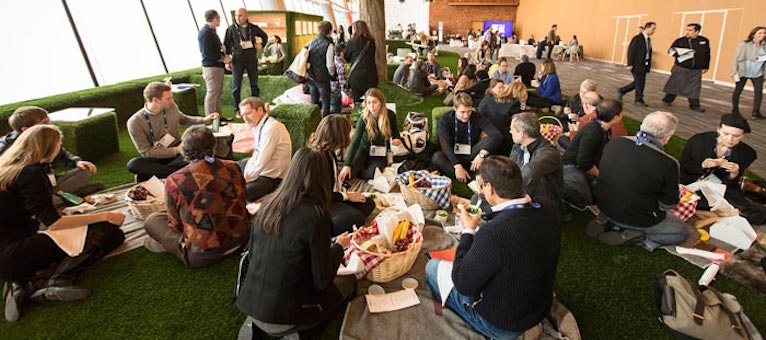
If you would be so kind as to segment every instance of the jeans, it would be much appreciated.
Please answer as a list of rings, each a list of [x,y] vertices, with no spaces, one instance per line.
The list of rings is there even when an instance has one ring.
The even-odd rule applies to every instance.
[[[214,112],[221,113],[222,110],[221,105],[221,98],[223,89],[224,69],[220,67],[203,67],[203,77],[206,87],[206,93],[204,101],[205,116],[207,116]]]
[[[753,85],[754,89],[754,94],[753,113],[760,113],[760,108],[762,100],[763,84],[764,77],[763,76],[756,78],[749,78],[741,77],[740,81],[736,83],[734,91],[732,97],[732,113],[739,114],[739,102],[740,96],[748,79],[750,79]]]
[[[445,304],[446,307],[454,312],[464,320],[476,331],[487,337],[494,339],[516,339],[521,333],[501,329],[491,324],[475,311],[472,305],[473,302],[471,297],[461,294],[453,287]],[[434,259],[430,259],[426,266],[426,282],[432,293],[435,299],[441,302],[441,298],[437,280],[439,264],[442,260]]]
[[[330,107],[329,112],[332,113],[341,113],[342,107],[342,94],[340,90],[337,91],[331,94]]]
[[[611,222],[620,228],[634,230],[643,233],[645,238],[643,246],[649,251],[653,251],[660,246],[681,244],[688,238],[689,234],[686,227],[686,223],[678,217],[670,212],[666,212],[665,218],[656,225],[648,227],[637,227],[617,222],[602,213],[597,218],[602,222]]]
[[[644,102],[643,96],[643,92],[645,87],[646,76],[646,72],[641,71],[637,72],[632,72],[633,77],[634,81],[623,87],[618,90],[623,95],[634,90],[636,91],[635,98],[636,103],[640,102]]]
[[[320,110],[325,114],[330,113],[331,95],[330,86],[329,81],[325,83],[318,83],[310,79],[307,83],[309,86],[311,96],[311,100],[312,104],[320,105]],[[321,106],[320,103],[320,98],[321,100]]]
[[[243,80],[244,72],[247,71],[251,92],[251,96],[258,97],[259,95],[258,78],[258,61],[255,53],[248,53],[232,57],[232,92],[235,110],[238,109],[241,96],[241,85]]]
[[[132,159],[127,163],[127,167],[130,172],[136,174],[140,183],[149,179],[153,176],[156,176],[161,179],[167,177],[178,170],[188,165],[188,162],[180,155],[175,156],[177,157],[164,159],[148,158],[137,157]]]

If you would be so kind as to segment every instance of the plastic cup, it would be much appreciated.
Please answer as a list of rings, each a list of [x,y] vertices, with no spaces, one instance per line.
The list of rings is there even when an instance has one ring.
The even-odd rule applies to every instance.
[[[482,210],[477,206],[473,205],[470,205],[466,207],[466,211],[467,211],[469,215],[473,216],[477,216],[481,214]]]
[[[417,288],[419,284],[417,280],[413,278],[409,277],[404,279],[403,279],[401,284],[403,289],[413,290]]]
[[[370,285],[368,289],[368,294],[371,295],[383,295],[385,294],[385,290],[380,285],[372,284],[374,285]]]

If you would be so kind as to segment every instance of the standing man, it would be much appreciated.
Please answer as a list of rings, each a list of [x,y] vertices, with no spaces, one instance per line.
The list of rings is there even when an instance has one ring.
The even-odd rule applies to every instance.
[[[232,92],[234,103],[235,113],[239,114],[239,104],[241,97],[241,88],[244,72],[247,71],[251,90],[251,95],[255,97],[259,96],[258,77],[258,62],[256,54],[256,37],[260,37],[262,43],[268,42],[268,35],[256,25],[253,25],[248,22],[248,15],[245,8],[241,8],[236,11],[236,22],[227,29],[224,41],[226,54],[231,56],[231,64],[226,65],[228,70],[232,71]]]
[[[686,26],[685,36],[675,40],[669,50],[669,54],[675,58],[675,63],[671,70],[671,75],[666,84],[663,90],[666,94],[662,101],[669,107],[675,99],[678,94],[688,98],[690,109],[699,112],[706,112],[700,106],[699,95],[700,97],[702,75],[708,71],[710,59],[710,51],[709,40],[703,36],[699,35],[701,28],[700,24],[693,23]]]
[[[651,66],[652,52],[651,41],[650,36],[653,35],[656,29],[656,23],[647,21],[642,32],[633,37],[629,46],[627,54],[627,68],[633,75],[634,81],[627,85],[618,89],[618,100],[622,100],[622,97],[627,93],[635,89],[635,103],[644,107],[648,107],[643,98],[643,93],[646,79],[646,75],[650,70]]]
[[[553,24],[549,32],[547,37],[547,41],[549,48],[547,52],[547,59],[550,59],[553,48],[558,44],[556,32],[557,30],[557,24]]]
[[[220,17],[217,11],[211,9],[205,12],[206,25],[199,31],[198,36],[199,47],[202,57],[202,72],[206,85],[206,93],[204,103],[206,117],[214,112],[221,112],[221,98],[223,86],[224,72],[224,64],[230,64],[231,58],[223,52],[224,48],[216,32],[216,28],[220,25]]]
[[[320,116],[323,117],[330,113],[331,93],[331,81],[337,80],[335,62],[335,49],[331,37],[332,24],[327,21],[323,21],[318,24],[319,31],[316,38],[309,42],[308,47],[309,53],[308,58],[308,62],[311,66],[307,72],[309,80],[307,81],[310,91],[312,104],[320,104]]]

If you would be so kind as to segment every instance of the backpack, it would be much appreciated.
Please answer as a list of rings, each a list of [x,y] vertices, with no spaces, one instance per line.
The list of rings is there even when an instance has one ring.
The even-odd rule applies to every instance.
[[[428,118],[425,114],[416,112],[409,112],[406,118],[400,135],[404,146],[411,154],[418,154],[422,152],[426,149],[429,136],[429,125]]]

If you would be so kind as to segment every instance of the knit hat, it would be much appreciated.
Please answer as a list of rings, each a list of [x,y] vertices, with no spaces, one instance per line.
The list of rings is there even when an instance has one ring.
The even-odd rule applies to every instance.
[[[746,119],[744,119],[741,115],[737,114],[723,114],[721,118],[720,124],[729,126],[741,129],[745,131],[746,134],[752,132]]]

